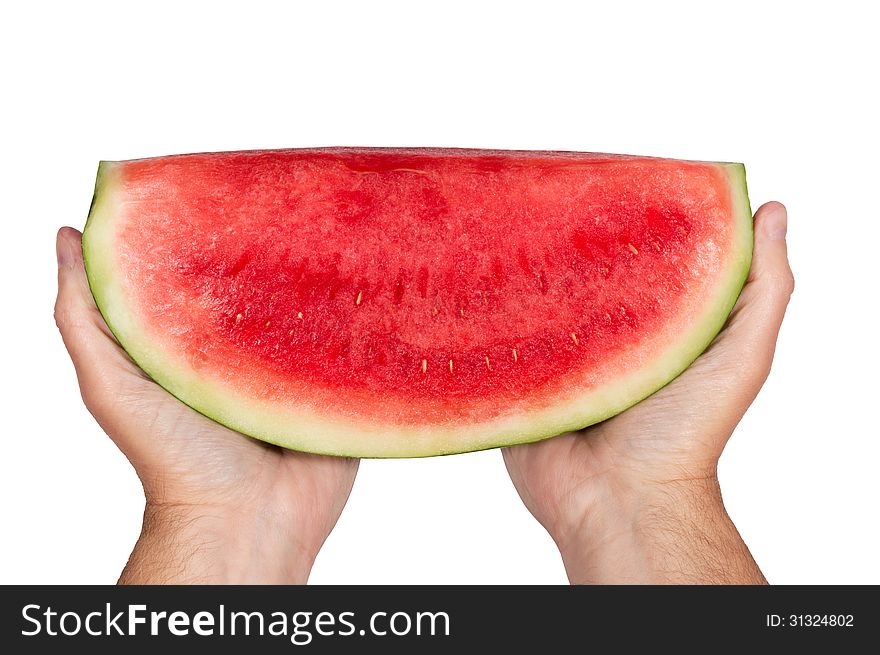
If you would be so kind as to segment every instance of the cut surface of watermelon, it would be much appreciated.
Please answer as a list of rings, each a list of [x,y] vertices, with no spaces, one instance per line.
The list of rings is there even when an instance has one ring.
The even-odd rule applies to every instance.
[[[242,433],[289,448],[333,455],[389,457],[445,454],[538,440],[604,420],[653,393],[685,369],[719,332],[744,283],[751,261],[752,227],[743,165],[568,152],[332,148],[181,155],[101,164],[84,240],[86,267],[93,295],[108,325],[131,357],[159,384],[199,412]]]

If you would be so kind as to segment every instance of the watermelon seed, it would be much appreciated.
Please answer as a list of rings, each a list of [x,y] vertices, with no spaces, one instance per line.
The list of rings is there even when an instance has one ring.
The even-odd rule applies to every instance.
[[[491,371],[491,369],[489,359],[487,355],[485,358],[485,361],[487,369],[487,370]]]
[[[294,332],[294,330],[290,330],[289,332],[289,336],[292,336]]]
[[[421,369],[423,374],[426,373],[427,369],[427,362],[424,358],[421,363]]]
[[[241,313],[238,313],[236,317],[236,323],[239,323],[242,319],[243,317]]]
[[[577,337],[575,333],[573,332],[571,333],[570,334],[571,338],[573,341],[575,345],[579,345]]]
[[[633,244],[629,243],[627,245],[629,250],[635,255],[636,255],[640,254],[638,250]]]
[[[362,298],[362,293],[360,290],[357,295],[355,303],[356,303],[356,306],[359,306],[361,304]]]
[[[299,319],[303,319],[303,314],[302,312],[298,312],[297,318]]]
[[[460,308],[460,313],[461,317],[464,317],[465,313],[463,308]]]
[[[450,358],[449,363],[449,369],[452,374],[453,371],[453,362]]]
[[[515,363],[519,360],[518,359],[517,350],[514,348],[512,349],[513,359]]]
[[[267,321],[265,325],[266,328],[269,328],[271,324],[271,321]]]

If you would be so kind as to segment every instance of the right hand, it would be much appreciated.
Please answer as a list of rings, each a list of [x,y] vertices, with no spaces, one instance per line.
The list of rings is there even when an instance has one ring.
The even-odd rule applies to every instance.
[[[558,543],[572,581],[639,582],[764,581],[762,576],[724,510],[717,481],[717,462],[732,432],[762,386],[770,370],[778,333],[794,284],[785,241],[787,219],[785,207],[772,201],[756,211],[754,253],[749,278],[725,327],[709,348],[680,376],[648,398],[615,417],[594,426],[544,441],[505,448],[503,454],[509,473],[526,506]]]

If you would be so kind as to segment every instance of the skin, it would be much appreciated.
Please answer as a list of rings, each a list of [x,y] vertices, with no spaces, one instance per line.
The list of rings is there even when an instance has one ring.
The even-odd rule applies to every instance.
[[[757,211],[754,258],[749,280],[725,329],[710,347],[684,374],[642,403],[597,426],[542,442],[503,449],[505,463],[525,504],[559,546],[571,582],[578,583],[763,583],[763,576],[724,509],[717,480],[717,462],[729,437],[769,373],[779,327],[793,286],[785,245],[786,213],[780,203],[768,203]],[[80,232],[62,227],[57,236],[59,290],[55,308],[56,321],[76,370],[85,405],[133,465],[142,483],[146,501],[142,532],[119,583],[305,583],[318,551],[338,519],[353,485],[359,461],[287,451],[240,435],[194,412],[147,378],[116,342],[94,304],[84,271]]]
[[[677,379],[641,403],[602,424],[541,442],[505,448],[502,455],[522,501],[558,544],[571,583],[766,583],[765,579],[724,508],[717,477],[717,462],[733,431],[769,375],[779,329],[794,285],[785,239],[788,215],[780,203],[770,202],[756,212],[753,264],[745,287],[725,327],[705,353]]]
[[[193,411],[146,377],[114,339],[92,299],[83,264],[80,232],[62,227],[57,238],[59,289],[54,316],[76,370],[84,403],[107,434],[132,463],[142,483],[146,500],[142,533],[119,580],[123,583],[305,583],[318,551],[335,524],[350,494],[359,461],[293,452],[240,435]]]

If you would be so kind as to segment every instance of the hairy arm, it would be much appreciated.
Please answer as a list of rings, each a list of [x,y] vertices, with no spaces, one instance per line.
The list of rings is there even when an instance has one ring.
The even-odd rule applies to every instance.
[[[559,546],[570,581],[575,584],[617,583],[650,584],[767,584],[765,579],[724,508],[716,478],[659,484],[647,493],[620,495],[587,512],[584,521],[559,540]]]
[[[274,530],[262,522],[259,516],[229,516],[219,509],[213,510],[205,507],[159,506],[148,504],[145,510],[141,534],[119,579],[119,584],[305,584],[316,554],[279,526]]]

